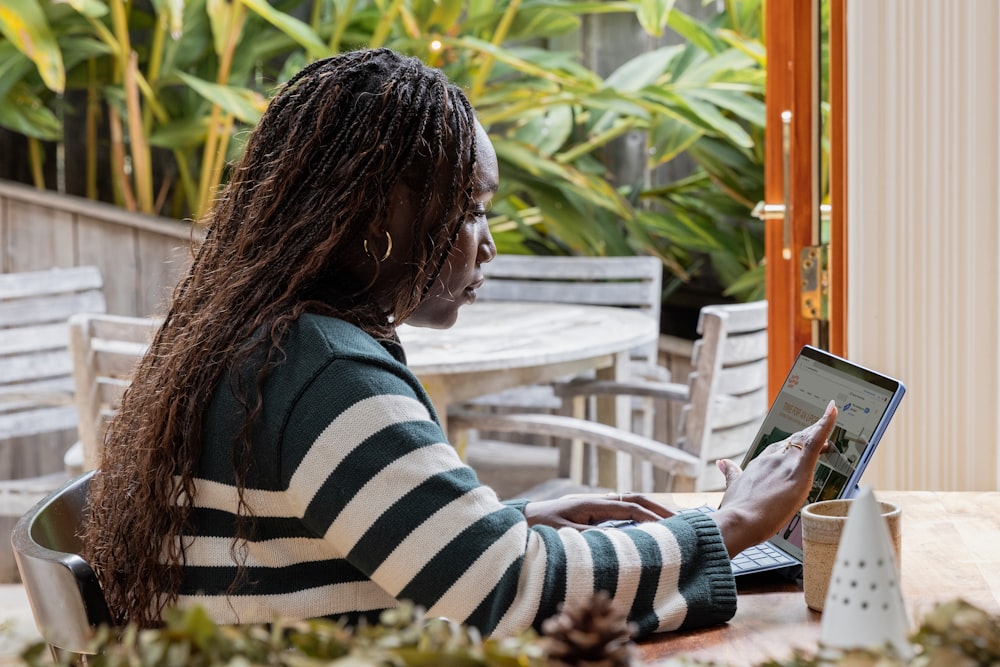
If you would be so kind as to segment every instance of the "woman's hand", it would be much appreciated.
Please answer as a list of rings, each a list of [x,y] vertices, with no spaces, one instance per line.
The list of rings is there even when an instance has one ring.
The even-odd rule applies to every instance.
[[[631,520],[637,522],[653,521],[675,515],[673,511],[640,494],[619,494],[615,493],[604,496],[577,497],[569,496],[553,500],[529,502],[525,507],[524,512],[530,526],[545,525],[556,528],[569,527],[579,530],[594,528],[597,523],[609,520]]]
[[[718,464],[726,479],[726,491],[718,511],[710,515],[718,524],[730,556],[734,556],[746,548],[767,540],[790,521],[806,500],[813,481],[818,457],[828,448],[828,439],[835,425],[837,414],[835,404],[831,400],[824,414],[817,422],[782,441],[770,445],[743,470],[731,460],[720,460]]]

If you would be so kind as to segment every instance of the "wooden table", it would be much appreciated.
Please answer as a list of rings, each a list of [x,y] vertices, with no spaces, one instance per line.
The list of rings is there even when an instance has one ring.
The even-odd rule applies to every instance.
[[[913,628],[938,603],[961,598],[994,614],[1000,613],[1000,492],[875,492],[876,498],[897,503],[902,507],[902,582],[904,598]],[[790,656],[793,646],[815,652],[819,638],[821,615],[806,607],[801,585],[772,574],[765,573],[738,578],[738,608],[735,617],[726,625],[690,632],[658,635],[640,642],[640,654],[644,664],[654,665],[669,658],[683,657],[734,666],[759,664],[767,658],[782,659]],[[717,506],[720,494],[679,494],[664,494],[661,500],[684,507],[707,503]]]
[[[552,303],[483,301],[461,308],[456,325],[446,331],[400,325],[398,332],[407,355],[408,365],[422,382],[444,423],[447,405],[513,387],[541,383],[597,368],[600,378],[623,380],[628,376],[628,351],[658,337],[658,323],[640,312],[621,308]],[[604,420],[627,428],[627,405],[619,399],[614,416]]]

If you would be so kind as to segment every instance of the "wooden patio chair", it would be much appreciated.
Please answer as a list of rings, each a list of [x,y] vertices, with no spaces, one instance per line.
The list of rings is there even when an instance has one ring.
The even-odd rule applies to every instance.
[[[122,396],[131,379],[132,372],[139,359],[147,350],[155,332],[160,323],[160,319],[121,316],[104,314],[78,314],[70,318],[69,326],[77,411],[79,415],[80,471],[91,470],[99,466],[104,439],[109,421],[120,406]]]
[[[662,285],[662,263],[658,258],[645,256],[613,257],[578,257],[501,255],[482,267],[487,280],[479,290],[479,299],[487,301],[515,301],[552,302],[608,306],[635,309],[659,323]],[[551,476],[554,464],[552,452],[532,446],[549,444],[549,439],[531,436],[517,443],[517,434],[506,434],[481,427],[468,431],[467,444],[468,460],[486,481],[503,490],[503,480],[510,477],[540,479]],[[485,413],[534,411],[558,413],[563,403],[552,385],[533,385],[482,396],[452,408],[463,412],[464,423],[468,424],[474,410]],[[657,364],[657,341],[631,350],[630,375],[656,381],[669,381],[669,372]],[[633,411],[633,431],[652,436],[653,418],[648,400],[636,399]]]
[[[667,444],[591,421],[580,416],[525,413],[501,414],[449,413],[450,424],[465,428],[483,428],[521,435],[539,434],[561,439],[557,451],[557,473],[553,478],[516,495],[536,499],[556,497],[571,492],[608,490],[649,492],[656,491],[718,490],[724,488],[724,480],[714,463],[721,458],[741,460],[750,447],[767,411],[767,307],[764,301],[744,304],[709,306],[702,309],[698,327],[701,337],[694,345],[691,373],[687,384],[654,382],[638,379],[629,383],[606,382],[582,379],[559,385],[556,392],[564,399],[579,404],[587,396],[628,394],[682,402],[681,436],[676,443]],[[625,475],[612,457],[598,464],[597,447],[630,456],[632,465]]]
[[[55,470],[36,470],[52,466],[40,458],[48,456],[58,462],[76,437],[77,415],[73,400],[72,366],[68,344],[67,320],[72,314],[80,312],[104,312],[106,308],[101,274],[95,266],[0,274],[0,440],[7,449],[7,469],[0,472],[0,478],[27,477]]]
[[[662,297],[662,263],[658,258],[646,256],[606,257],[580,257],[500,255],[482,267],[486,280],[478,291],[480,300],[495,301],[520,301],[568,303],[618,307],[635,309],[659,323]],[[664,368],[657,365],[658,352],[656,340],[631,350],[632,374],[657,379],[670,379]]]

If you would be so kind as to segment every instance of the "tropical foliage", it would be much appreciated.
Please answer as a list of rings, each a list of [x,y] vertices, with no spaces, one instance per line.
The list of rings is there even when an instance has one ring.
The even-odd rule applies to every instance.
[[[748,212],[761,196],[764,58],[760,37],[763,0],[730,0],[708,24],[680,11],[671,0],[6,0],[0,10],[0,127],[27,137],[35,184],[45,188],[42,165],[47,145],[64,140],[64,120],[71,114],[84,115],[88,197],[97,198],[101,146],[107,144],[115,201],[132,210],[196,218],[204,211],[276,86],[307,62],[339,51],[366,46],[387,46],[422,58],[465,88],[494,141],[501,164],[502,190],[495,199],[493,229],[503,252],[612,255],[651,253],[661,257],[676,286],[710,268],[733,297],[762,297],[761,228]],[[554,47],[579,31],[582,24],[609,13],[633,15],[650,36],[672,31],[684,41],[643,53],[604,78],[572,52]],[[614,182],[607,167],[607,152],[615,139],[635,130],[648,137],[646,167],[651,172],[684,154],[696,167],[681,179],[659,184]]]
[[[202,610],[169,610],[164,629],[138,631],[131,627],[118,634],[102,627],[92,645],[97,654],[86,663],[98,667],[214,667],[223,665],[297,667],[542,667],[568,664],[554,659],[552,637],[544,628],[541,637],[532,630],[504,640],[482,638],[476,630],[441,618],[428,618],[421,608],[405,603],[400,608],[383,613],[380,624],[351,629],[338,622],[323,620],[304,622],[276,622],[270,625],[220,626],[212,622]],[[960,600],[939,603],[926,615],[910,638],[915,656],[904,660],[890,648],[840,651],[795,649],[787,659],[764,661],[759,667],[912,667],[997,665],[1000,660],[1000,616]],[[569,663],[580,665],[623,665],[595,647],[592,627],[570,626],[566,635],[580,641],[581,655],[591,657]],[[17,663],[29,667],[50,667],[53,663],[47,646],[39,642],[26,648]],[[655,663],[660,667],[712,667],[707,663],[682,656]],[[70,655],[62,654],[61,666],[70,664]],[[628,663],[638,667],[648,664],[635,658]]]

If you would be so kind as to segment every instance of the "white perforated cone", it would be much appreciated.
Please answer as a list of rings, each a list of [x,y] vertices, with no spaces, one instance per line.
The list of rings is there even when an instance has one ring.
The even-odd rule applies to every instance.
[[[880,648],[890,645],[905,659],[912,657],[912,648],[907,639],[909,626],[890,534],[870,488],[864,486],[850,508],[838,549],[823,612],[821,628],[821,646],[828,648]]]

